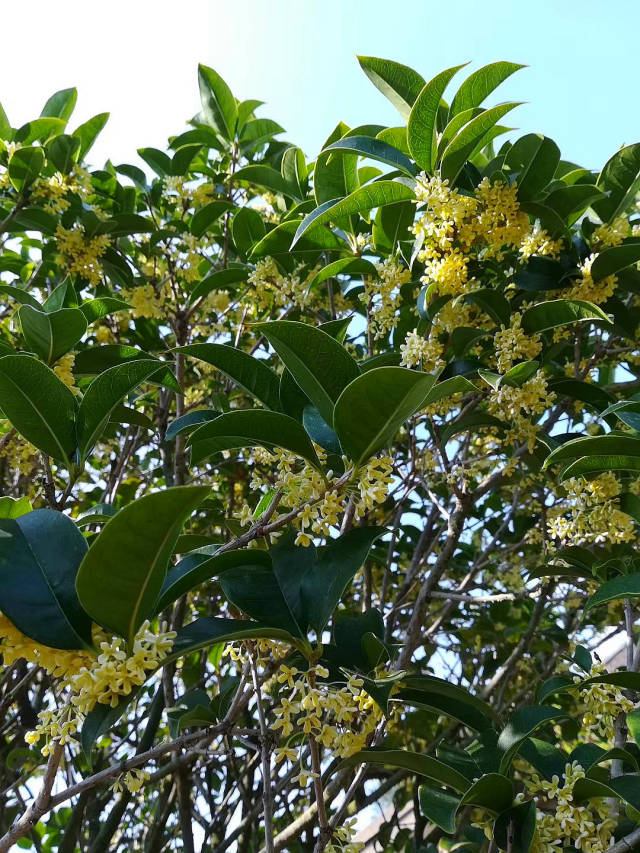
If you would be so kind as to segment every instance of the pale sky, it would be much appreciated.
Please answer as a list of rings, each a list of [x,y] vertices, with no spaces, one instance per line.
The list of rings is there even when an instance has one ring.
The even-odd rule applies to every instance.
[[[340,118],[352,126],[362,123],[398,124],[397,114],[360,71],[355,53],[376,55],[410,64],[427,79],[444,68],[470,60],[472,69],[499,58],[529,64],[494,94],[493,101],[520,100],[528,102],[508,116],[521,132],[540,131],[558,141],[564,157],[596,169],[622,144],[640,140],[637,54],[640,11],[638,0],[535,0],[446,0],[224,0],[113,0],[89,3],[76,0],[32,0],[26,5],[5,0],[0,17],[4,42],[0,54],[0,98],[14,127],[37,116],[49,93],[75,84],[79,90],[78,108],[70,127],[98,112],[109,111],[112,117],[90,157],[93,165],[102,165],[104,159],[141,164],[134,151],[141,146],[165,147],[167,135],[184,130],[184,122],[199,109],[196,66],[199,61],[217,68],[238,98],[259,98],[267,102],[259,114],[274,119],[287,129],[286,139],[301,145],[312,157]]]

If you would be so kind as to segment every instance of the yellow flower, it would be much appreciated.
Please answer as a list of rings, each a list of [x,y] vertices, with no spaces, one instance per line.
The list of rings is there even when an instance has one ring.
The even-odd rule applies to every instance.
[[[57,245],[63,259],[63,265],[69,274],[76,274],[83,278],[92,286],[96,286],[100,283],[102,270],[99,260],[105,252],[109,244],[109,239],[107,235],[99,235],[92,238],[87,238],[84,229],[79,226],[68,230],[58,224],[55,234]]]
[[[75,353],[68,353],[60,358],[53,367],[54,372],[63,383],[76,395],[81,394],[75,383],[75,378],[73,372],[73,368],[75,361]]]

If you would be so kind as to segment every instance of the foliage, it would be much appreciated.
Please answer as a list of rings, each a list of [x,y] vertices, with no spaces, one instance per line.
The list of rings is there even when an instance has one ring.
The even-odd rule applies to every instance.
[[[352,819],[359,815],[380,850],[432,851],[455,836],[468,850],[555,851],[561,847],[596,853],[637,830],[640,807],[636,701],[640,693],[636,622],[640,572],[635,549],[640,521],[640,229],[636,199],[640,184],[640,144],[623,147],[597,173],[563,159],[554,141],[534,133],[499,144],[514,103],[485,106],[485,99],[520,66],[500,61],[472,73],[445,102],[462,65],[429,80],[393,61],[360,56],[363,71],[400,112],[398,127],[336,125],[314,162],[288,141],[278,123],[260,115],[261,101],[238,101],[213,68],[198,69],[202,109],[165,149],[139,148],[145,168],[127,163],[91,168],[88,159],[106,113],[70,131],[76,90],[54,93],[37,119],[13,129],[0,107],[0,637],[1,846],[47,850],[354,851],[362,848]],[[596,651],[611,631],[626,634],[627,666],[609,673]],[[387,819],[373,824],[372,805],[383,805]]]

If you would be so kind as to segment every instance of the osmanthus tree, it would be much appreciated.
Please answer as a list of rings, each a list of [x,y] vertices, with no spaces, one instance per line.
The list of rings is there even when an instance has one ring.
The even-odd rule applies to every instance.
[[[400,112],[398,127],[336,125],[314,162],[282,138],[282,127],[260,115],[261,101],[238,101],[214,70],[199,68],[202,110],[165,150],[138,149],[145,165],[87,166],[92,144],[108,118],[104,113],[70,130],[76,90],[53,94],[39,117],[15,130],[0,108],[0,656],[1,849],[52,851],[357,851],[370,834],[369,850],[433,851],[460,843],[469,851],[626,851],[640,844],[640,712],[640,639],[636,625],[640,578],[636,547],[640,517],[640,241],[636,196],[640,183],[640,144],[623,147],[597,173],[565,161],[552,139],[532,133],[499,145],[513,103],[487,107],[484,100],[520,66],[500,61],[474,72],[444,101],[458,66],[429,80],[393,61],[361,56],[362,70]],[[597,654],[603,640],[618,633],[626,645],[626,666],[609,672]]]

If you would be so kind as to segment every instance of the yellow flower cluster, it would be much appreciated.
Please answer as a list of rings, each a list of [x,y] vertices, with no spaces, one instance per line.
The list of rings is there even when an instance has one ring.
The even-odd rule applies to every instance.
[[[73,369],[75,361],[75,353],[68,353],[60,358],[53,367],[54,372],[63,383],[76,395],[81,394],[75,383],[75,378],[73,373]]]
[[[44,200],[46,209],[53,213],[61,213],[68,209],[71,203],[67,196],[71,194],[76,194],[85,201],[92,191],[90,174],[83,167],[76,165],[68,175],[57,172],[51,177],[38,179],[33,187],[32,196],[34,200]]]
[[[521,314],[517,312],[511,315],[509,327],[501,326],[499,331],[494,335],[494,344],[497,360],[497,368],[500,373],[504,373],[513,367],[514,363],[520,360],[530,360],[535,358],[541,350],[541,344],[539,334],[527,335],[521,327]]]
[[[212,184],[206,182],[200,183],[195,186],[187,186],[187,180],[181,176],[166,176],[164,179],[164,196],[167,201],[173,202],[180,201],[185,208],[196,207],[196,208],[206,204],[212,200],[216,195],[215,188]]]
[[[568,497],[558,505],[550,510],[547,527],[549,536],[555,544],[570,545],[611,543],[616,544],[633,540],[635,536],[634,522],[630,516],[620,510],[618,506],[618,497],[620,493],[620,485],[615,475],[611,472],[606,472],[593,479],[577,478],[568,479],[564,484]]]
[[[142,685],[151,671],[157,669],[172,647],[175,633],[160,625],[157,633],[152,631],[149,622],[145,621],[136,634],[131,652],[127,652],[124,639],[108,635],[101,629],[94,627],[94,641],[100,650],[99,656],[86,652],[50,649],[33,642],[19,632],[6,619],[7,625],[2,626],[4,637],[0,650],[6,664],[20,657],[44,667],[49,674],[61,679],[61,688],[67,691],[68,699],[64,705],[53,710],[45,710],[40,713],[38,726],[24,737],[30,745],[45,737],[42,755],[48,755],[55,740],[64,743],[73,737],[84,717],[99,703],[115,707],[121,697],[129,694],[134,687]]]
[[[368,694],[362,690],[363,680],[350,676],[346,685],[338,687],[329,683],[316,681],[316,677],[326,678],[329,672],[319,665],[304,672],[283,664],[276,678],[277,682],[289,688],[288,696],[280,695],[280,705],[273,710],[277,718],[271,729],[279,730],[284,737],[301,733],[312,737],[335,755],[343,758],[353,754],[366,746],[368,739],[382,718],[382,712]],[[276,760],[292,759],[292,751],[285,746],[285,750],[276,750]]]
[[[629,222],[626,217],[618,217],[613,222],[601,224],[595,229],[591,237],[591,243],[600,248],[616,246],[620,245],[626,237],[630,236],[630,227]]]
[[[0,457],[7,459],[12,469],[18,472],[22,475],[26,475],[30,474],[38,463],[38,454],[34,447],[28,442],[16,434],[10,438],[0,451]]]
[[[55,678],[66,678],[79,671],[82,667],[90,666],[94,658],[89,652],[74,650],[61,650],[45,646],[26,636],[4,615],[0,613],[0,652],[5,666],[9,666],[17,660],[24,659],[41,667],[51,676]]]
[[[254,288],[256,314],[276,306],[284,307],[292,302],[299,308],[304,308],[310,297],[309,286],[319,269],[314,268],[308,272],[306,276],[300,277],[305,264],[299,264],[290,275],[283,275],[280,271],[275,260],[268,256],[257,262],[255,269],[249,274],[248,283]]]
[[[403,344],[400,345],[401,365],[411,367],[420,364],[425,372],[432,372],[442,368],[445,364],[443,356],[447,345],[448,337],[454,329],[461,327],[472,327],[482,328],[486,321],[481,312],[478,308],[465,302],[464,297],[459,297],[450,300],[440,309],[434,318],[427,338],[420,336],[416,328],[408,333]]]
[[[406,268],[394,257],[390,257],[376,264],[378,276],[377,282],[372,276],[366,276],[364,280],[365,291],[364,300],[368,308],[369,327],[375,339],[381,338],[396,326],[398,319],[396,312],[400,302],[400,287],[411,280],[411,272]]]
[[[529,794],[555,803],[554,808],[537,810],[536,834],[533,844],[534,853],[557,853],[560,847],[572,847],[587,853],[603,853],[612,843],[616,822],[607,815],[608,809],[605,801],[591,799],[587,805],[575,805],[573,797],[573,789],[578,779],[585,777],[585,771],[578,762],[566,763],[562,784],[557,776],[553,776],[551,782],[541,779],[536,775],[532,775],[525,783]]]
[[[607,301],[616,289],[617,279],[615,275],[608,276],[597,283],[593,281],[591,270],[593,262],[597,256],[597,252],[589,256],[580,266],[581,276],[566,293],[566,299],[579,299],[589,301],[597,305],[599,305]]]
[[[63,264],[68,274],[76,274],[83,278],[92,286],[97,286],[100,282],[102,270],[99,260],[109,245],[109,237],[105,235],[99,235],[88,239],[82,226],[66,230],[59,224],[55,233],[57,245],[63,259]]]
[[[555,258],[560,254],[563,244],[562,239],[552,240],[546,230],[541,227],[537,220],[529,233],[524,236],[520,246],[519,252],[521,260],[527,260],[534,255],[543,256],[549,256]]]
[[[299,458],[283,449],[274,449],[273,453],[260,449],[253,451],[253,457],[256,462],[276,466],[275,480],[278,488],[282,490],[284,506],[303,508],[293,522],[299,531],[295,543],[305,547],[311,544],[313,535],[329,536],[332,528],[339,524],[340,518],[346,509],[349,493],[355,497],[355,517],[360,518],[385,501],[391,481],[392,461],[389,457],[373,457],[356,472],[348,490],[339,491],[338,478],[330,471],[325,479],[313,466],[305,462],[301,466]],[[250,486],[251,490],[260,490],[270,479],[254,467]],[[252,510],[246,503],[240,511],[239,519],[242,524],[251,524]],[[321,448],[317,448],[319,457],[324,460],[325,455]],[[350,466],[349,460],[344,457],[345,469]]]
[[[529,451],[533,450],[538,429],[531,419],[544,413],[551,405],[555,398],[555,394],[548,391],[545,376],[543,370],[538,370],[533,376],[519,387],[501,385],[496,389],[491,390],[488,400],[488,409],[490,413],[503,420],[512,421],[512,426],[505,436],[507,442],[516,441],[527,444]]]
[[[608,743],[614,740],[616,719],[621,714],[626,714],[632,711],[635,707],[633,702],[625,697],[620,688],[615,685],[603,683],[595,683],[571,692],[577,695],[584,704],[582,716],[582,727],[587,733],[598,739]],[[605,663],[595,661],[592,666],[588,677],[594,677],[607,672]],[[583,680],[580,676],[574,676],[574,681],[578,684]]]
[[[152,284],[146,283],[122,292],[122,296],[132,307],[132,313],[133,317],[161,318],[166,316],[165,300],[166,294],[162,292],[158,292]]]

